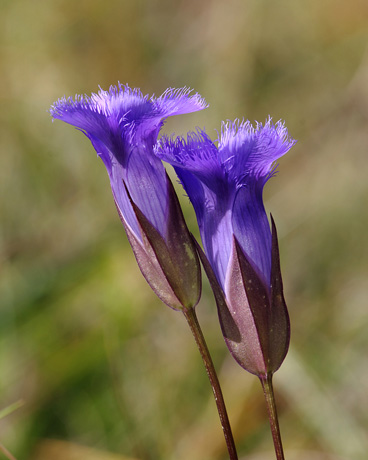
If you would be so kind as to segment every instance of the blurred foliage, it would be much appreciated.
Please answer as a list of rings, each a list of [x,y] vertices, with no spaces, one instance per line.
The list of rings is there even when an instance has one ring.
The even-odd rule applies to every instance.
[[[0,442],[19,459],[50,460],[168,459],[221,460],[227,457],[212,395],[201,361],[183,317],[161,304],[148,287],[139,272],[115,210],[105,170],[87,139],[67,125],[51,121],[47,107],[60,96],[96,91],[121,81],[148,93],[160,94],[168,87],[190,86],[203,95],[211,105],[206,111],[169,120],[164,131],[182,133],[199,125],[215,136],[221,120],[239,118],[264,120],[268,116],[285,119],[291,135],[299,142],[280,163],[278,176],[265,187],[266,206],[278,224],[286,295],[292,322],[291,352],[274,378],[287,459],[365,459],[368,451],[368,364],[367,359],[368,229],[368,128],[368,3],[364,0],[279,0],[128,1],[70,0],[0,0],[0,96],[3,109],[0,113],[0,413]],[[219,372],[240,455],[248,459],[274,458],[260,385],[229,357],[218,326],[213,298],[205,281],[203,297],[197,311]],[[191,230],[197,232],[192,210],[178,187]]]

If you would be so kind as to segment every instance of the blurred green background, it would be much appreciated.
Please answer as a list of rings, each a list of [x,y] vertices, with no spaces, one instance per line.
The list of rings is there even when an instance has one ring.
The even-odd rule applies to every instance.
[[[0,0],[0,147],[0,442],[19,460],[120,460],[127,458],[142,460],[220,460],[228,458],[209,384],[184,317],[161,304],[141,276],[114,207],[107,174],[86,137],[61,122],[52,123],[47,109],[60,96],[95,92],[119,81],[159,96],[167,87],[191,86],[209,101],[209,110],[168,120],[165,133],[182,134],[198,125],[216,136],[221,120],[239,118],[262,121],[269,115],[284,119],[297,144],[280,162],[279,173],[265,188],[266,211],[272,212],[278,226],[285,288],[292,324],[292,340],[289,354],[274,380],[287,459],[366,460],[368,449],[368,280],[368,51],[368,2],[364,0],[200,0],[109,0]],[[260,385],[255,377],[242,370],[229,355],[221,336],[212,295],[206,281],[202,299],[197,311],[217,366],[241,458],[262,460],[273,458],[273,448]],[[195,219],[185,196],[177,187],[191,230],[197,233]]]

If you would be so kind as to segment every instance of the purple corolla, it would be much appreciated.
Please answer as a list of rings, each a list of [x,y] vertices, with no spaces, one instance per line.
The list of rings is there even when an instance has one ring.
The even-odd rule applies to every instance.
[[[156,293],[166,304],[175,309],[189,308],[196,305],[200,296],[200,271],[198,259],[191,237],[185,224],[179,204],[171,183],[160,160],[154,155],[153,149],[164,120],[170,116],[198,111],[207,107],[205,101],[197,94],[191,95],[188,89],[168,89],[159,97],[144,96],[139,89],[132,89],[125,85],[120,84],[116,87],[112,85],[108,91],[100,89],[98,93],[90,96],[80,95],[73,98],[62,98],[52,105],[50,112],[52,116],[77,127],[89,138],[98,155],[106,165],[116,206],[143,275]]]
[[[276,231],[273,221],[271,230],[264,207],[262,196],[264,185],[275,172],[275,161],[287,152],[296,142],[288,136],[288,131],[282,122],[272,123],[270,117],[264,125],[258,122],[254,128],[248,121],[223,123],[217,146],[203,130],[188,134],[187,139],[163,137],[156,149],[157,156],[173,166],[195,210],[206,257],[202,253],[202,259],[216,296],[222,330],[227,344],[234,357],[245,369],[259,376],[271,374],[280,366],[287,352],[290,333],[288,314],[283,296]]]

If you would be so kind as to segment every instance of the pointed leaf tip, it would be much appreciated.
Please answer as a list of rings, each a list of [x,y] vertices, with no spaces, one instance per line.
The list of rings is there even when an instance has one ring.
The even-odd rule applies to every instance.
[[[286,356],[289,347],[290,339],[290,320],[284,296],[280,260],[277,232],[276,226],[271,213],[272,237],[271,275],[271,301],[270,322],[271,326],[270,331],[270,367],[274,373],[279,368]]]
[[[201,271],[199,257],[192,236],[187,227],[178,198],[172,183],[166,172],[168,201],[166,234],[165,236],[167,247],[177,271],[177,279],[176,283],[178,290],[178,296],[182,299],[183,303],[186,307],[195,307],[199,301],[201,294]]]

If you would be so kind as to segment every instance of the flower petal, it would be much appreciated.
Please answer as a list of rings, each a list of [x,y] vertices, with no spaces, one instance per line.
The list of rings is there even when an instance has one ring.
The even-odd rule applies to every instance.
[[[166,117],[181,114],[189,113],[205,109],[209,106],[204,99],[197,93],[191,96],[189,94],[193,91],[186,87],[178,89],[169,88],[157,99],[152,98],[154,108],[161,117]]]
[[[92,136],[88,136],[99,157],[101,158],[105,165],[109,176],[111,188],[116,205],[120,214],[124,216],[125,224],[129,226],[131,231],[135,234],[137,238],[141,240],[140,232],[136,217],[132,208],[124,185],[124,181],[126,178],[126,169],[117,160],[111,151],[100,141]]]
[[[284,124],[280,121],[274,125],[270,117],[264,125],[261,123],[256,123],[255,129],[248,120],[240,122],[236,120],[233,122],[223,123],[219,143],[219,155],[229,175],[229,179],[235,182],[239,186],[247,184],[249,176],[253,176],[265,182],[272,175],[274,162],[283,155],[295,144],[295,140],[289,138],[287,130]]]
[[[269,286],[270,281],[271,263],[271,233],[263,203],[262,196],[262,190],[257,189],[256,183],[254,187],[249,184],[239,189],[236,195],[232,211],[232,224],[233,232],[242,249],[247,256],[249,260],[253,262],[259,273]]]
[[[142,143],[139,147],[135,147],[130,155],[126,170],[126,184],[129,191],[134,202],[145,216],[164,238],[166,232],[167,208],[168,199],[167,192],[166,174],[162,162],[152,154],[152,147]]]

